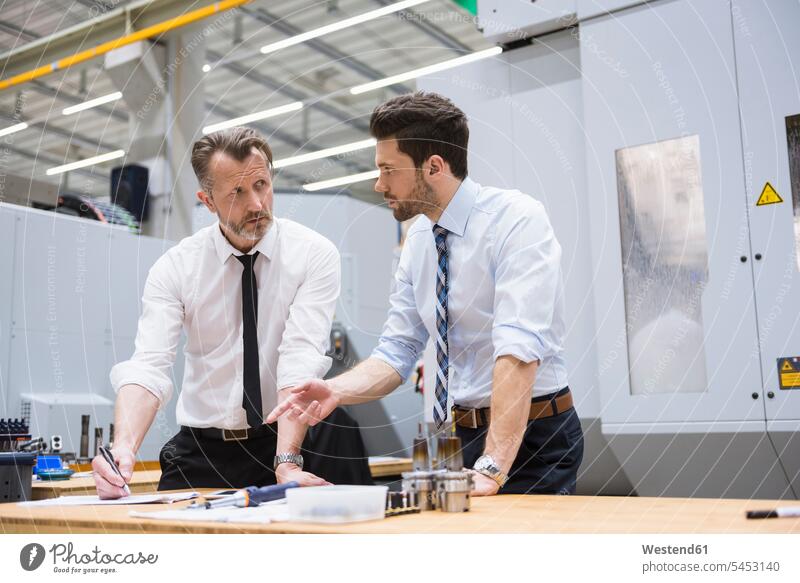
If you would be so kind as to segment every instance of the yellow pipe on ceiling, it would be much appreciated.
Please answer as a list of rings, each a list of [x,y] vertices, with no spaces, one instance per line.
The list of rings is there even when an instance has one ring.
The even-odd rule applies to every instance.
[[[0,81],[0,91],[38,78],[83,62],[104,54],[112,50],[165,33],[172,30],[195,22],[247,3],[251,0],[223,0],[207,6],[167,20],[127,35],[101,44],[95,47],[80,52],[47,65],[16,75],[8,79]]]

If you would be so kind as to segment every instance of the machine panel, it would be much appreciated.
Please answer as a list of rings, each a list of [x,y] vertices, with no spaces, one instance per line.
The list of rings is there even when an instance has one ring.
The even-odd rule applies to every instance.
[[[764,420],[750,261],[730,12],[717,3],[665,1],[634,7],[581,24],[581,39],[589,37],[603,49],[602,55],[585,42],[581,44],[589,188],[595,259],[601,277],[595,281],[600,379],[604,423],[635,423],[751,421]]]

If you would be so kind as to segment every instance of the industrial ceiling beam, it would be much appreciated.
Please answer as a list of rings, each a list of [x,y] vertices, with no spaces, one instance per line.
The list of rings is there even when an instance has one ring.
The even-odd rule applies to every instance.
[[[306,101],[311,97],[307,94],[257,72],[254,68],[250,68],[236,62],[227,62],[222,66],[240,77],[262,85],[274,91],[285,95],[296,101]],[[329,103],[320,101],[307,103],[307,106],[326,114],[362,132],[368,132],[368,123],[353,118],[350,113]],[[207,48],[206,54],[211,61],[223,61],[223,55]]]
[[[398,12],[393,15],[396,18],[410,24],[421,32],[444,46],[461,54],[475,50],[429,21],[412,9],[407,9]],[[381,6],[385,6],[396,2],[396,0],[375,0],[375,2]]]
[[[3,148],[17,155],[36,161],[42,161],[49,164],[58,165],[63,164],[63,160],[59,160],[54,156],[40,152],[34,152],[8,144],[3,144]],[[109,172],[103,172],[99,167],[92,167],[96,170],[88,170],[83,168],[71,171],[92,178],[108,178]]]
[[[51,73],[69,68],[107,53],[114,49],[147,39],[158,38],[174,30],[206,19],[245,3],[250,0],[221,0],[187,11],[185,3],[178,0],[156,0],[152,1],[139,1],[111,11],[64,30],[15,48],[0,55],[0,67],[7,76],[0,81],[0,90],[7,89]],[[74,46],[90,48],[76,52]],[[130,30],[135,23],[137,30]]]
[[[352,70],[370,80],[376,80],[387,76],[353,56],[346,53],[336,48],[332,45],[319,39],[311,39],[303,43],[331,59],[333,61]],[[243,7],[240,11],[290,37],[305,32],[287,21],[279,18],[263,8],[255,8]],[[411,92],[411,88],[406,85],[399,84],[390,88],[399,94]]]

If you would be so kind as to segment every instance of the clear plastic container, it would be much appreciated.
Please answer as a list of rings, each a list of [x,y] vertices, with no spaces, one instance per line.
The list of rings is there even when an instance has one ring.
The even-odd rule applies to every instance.
[[[286,495],[289,512],[289,520],[295,522],[344,523],[381,519],[385,517],[387,486],[332,485],[328,486],[293,488],[286,491]]]

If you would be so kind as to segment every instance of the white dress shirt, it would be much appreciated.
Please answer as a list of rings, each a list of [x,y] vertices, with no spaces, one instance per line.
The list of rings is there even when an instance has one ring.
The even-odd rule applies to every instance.
[[[565,329],[560,247],[541,203],[521,192],[482,186],[466,177],[437,223],[447,229],[449,288],[448,296],[449,394],[457,406],[482,408],[490,406],[494,361],[502,355],[511,355],[524,362],[540,361],[531,397],[553,393],[569,384],[562,350]],[[424,214],[410,228],[400,257],[387,320],[377,347],[372,355],[388,363],[406,380],[430,337],[435,337],[437,253],[431,222]]]
[[[182,330],[186,332],[184,376],[176,410],[179,425],[236,429],[248,427],[243,406],[242,264],[231,255],[243,255],[231,245],[216,223],[187,238],[165,253],[151,268],[144,289],[141,314],[132,358],[113,367],[110,376],[115,392],[128,383],[141,385],[157,397],[162,407],[172,396],[173,387],[171,370]],[[267,232],[250,253],[258,251],[261,255],[255,262],[258,291],[258,338],[262,404],[265,417],[277,403],[277,391],[310,378],[320,378],[330,369],[331,359],[325,356],[336,302],[340,289],[340,256],[334,245],[318,233],[287,219],[274,219]]]

